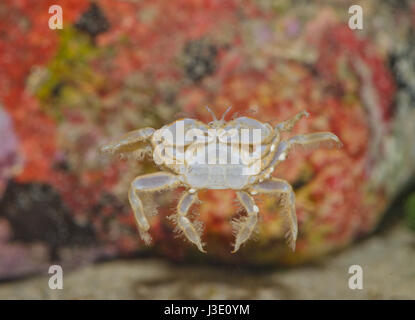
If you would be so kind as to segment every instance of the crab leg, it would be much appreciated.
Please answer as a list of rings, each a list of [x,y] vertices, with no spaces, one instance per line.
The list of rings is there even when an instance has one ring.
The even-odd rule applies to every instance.
[[[289,152],[291,150],[295,147],[300,146],[307,149],[313,149],[321,146],[326,147],[341,147],[342,143],[337,136],[329,132],[319,132],[316,133],[301,135],[294,136],[286,140],[280,142],[276,151],[271,160],[264,171],[270,170],[278,164],[286,159]]]
[[[186,238],[197,246],[200,251],[206,253],[203,247],[200,236],[201,230],[201,225],[194,225],[186,216],[189,210],[192,205],[197,199],[197,194],[195,193],[184,192],[183,196],[179,202],[177,209],[177,214],[175,218],[178,228],[182,231]]]
[[[328,132],[319,132],[315,133],[294,136],[286,140],[281,142],[278,151],[280,160],[285,160],[288,152],[295,147],[300,146],[307,149],[314,149],[318,147],[326,147],[330,148],[335,147],[341,148],[342,144],[338,137],[332,133]]]
[[[139,159],[142,152],[147,152],[152,149],[148,146],[147,147],[147,142],[151,137],[156,130],[152,128],[148,127],[146,128],[140,129],[129,132],[117,139],[101,147],[100,151],[104,153],[115,154],[122,154],[120,155],[131,153],[136,154]]]
[[[309,113],[307,111],[303,110],[295,115],[294,117],[283,122],[277,125],[276,128],[278,130],[281,132],[287,131],[291,131],[292,129],[304,116],[308,117],[309,115]]]
[[[254,193],[261,193],[265,194],[278,195],[280,198],[285,220],[287,227],[286,237],[289,245],[294,252],[295,248],[295,244],[297,236],[298,229],[297,224],[297,219],[295,205],[295,195],[290,184],[283,180],[275,178],[271,178],[271,179],[264,181],[253,186],[250,191]]]
[[[247,212],[247,217],[242,218],[238,221],[233,222],[236,233],[237,231],[233,253],[237,252],[242,244],[248,240],[255,229],[258,219],[258,214],[259,210],[254,201],[253,197],[244,191],[237,191],[237,197],[240,202],[243,206]]]
[[[139,195],[141,193],[159,191],[167,189],[171,189],[176,187],[180,185],[180,181],[175,175],[168,173],[154,173],[140,176],[133,180],[130,187],[128,196],[130,204],[133,209],[135,218],[140,234],[141,238],[147,243],[151,242],[151,237],[148,233],[150,226],[147,219],[143,209],[143,205]]]
[[[319,132],[315,133],[293,136],[287,140],[288,149],[296,146],[300,146],[313,149],[321,146],[330,148],[333,147],[341,147],[342,144],[338,137],[334,134],[329,132]]]

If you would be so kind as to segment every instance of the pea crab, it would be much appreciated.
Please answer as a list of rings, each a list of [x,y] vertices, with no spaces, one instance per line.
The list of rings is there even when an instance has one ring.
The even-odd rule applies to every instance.
[[[101,147],[102,152],[111,154],[130,155],[140,160],[145,155],[152,155],[161,172],[138,176],[132,181],[128,195],[141,238],[148,244],[152,241],[149,232],[150,227],[141,197],[147,193],[182,187],[186,188],[177,205],[177,213],[171,216],[176,225],[176,229],[181,233],[202,252],[205,252],[201,238],[202,229],[200,221],[191,221],[188,215],[189,209],[198,200],[197,193],[203,189],[230,189],[235,190],[237,198],[247,214],[238,220],[232,221],[235,232],[234,254],[250,238],[257,225],[259,210],[253,196],[257,194],[266,194],[278,197],[287,229],[286,236],[289,247],[294,251],[298,231],[294,192],[292,187],[287,181],[270,176],[277,165],[285,160],[290,150],[297,146],[315,148],[319,146],[334,147],[341,147],[342,143],[335,134],[328,132],[320,132],[294,136],[285,140],[281,140],[281,133],[290,131],[301,118],[310,116],[307,111],[302,111],[293,117],[274,126],[249,117],[242,116],[228,122],[224,120],[229,108],[219,121],[211,110],[207,107],[213,118],[209,124],[190,118],[179,119],[157,130],[147,127],[130,132],[118,139]]]

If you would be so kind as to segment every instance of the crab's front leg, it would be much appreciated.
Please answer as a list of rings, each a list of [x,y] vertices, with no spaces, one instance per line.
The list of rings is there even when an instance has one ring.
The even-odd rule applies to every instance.
[[[286,140],[280,142],[276,153],[275,153],[273,162],[270,164],[273,166],[278,162],[284,161],[287,158],[288,152],[296,147],[301,147],[307,149],[314,149],[320,147],[335,148],[333,147],[341,148],[342,144],[338,137],[334,134],[329,132],[318,132],[314,133],[294,136]]]
[[[294,251],[298,231],[295,204],[295,195],[291,186],[289,183],[280,179],[272,178],[255,185],[249,190],[251,194],[271,194],[279,197],[283,212],[287,228],[286,237],[289,245]],[[250,238],[253,231],[254,231],[258,218],[259,209],[255,204],[253,197],[245,191],[237,191],[237,197],[248,213],[247,217],[235,222],[235,224],[237,231],[235,244],[233,253],[239,250],[240,246]]]
[[[180,185],[180,181],[178,177],[172,174],[168,173],[161,172],[159,173],[149,174],[140,176],[133,180],[130,187],[128,196],[130,204],[134,212],[135,219],[140,233],[141,237],[147,244],[151,242],[151,237],[148,232],[150,226],[146,216],[144,212],[142,201],[140,198],[140,193],[152,192],[175,188]]]
[[[187,216],[187,214],[190,208],[197,199],[197,193],[191,193],[186,190],[182,196],[178,204],[177,210],[177,214],[173,216],[173,219],[176,223],[178,228],[185,236],[188,240],[197,246],[200,251],[206,253],[203,247],[200,236],[202,231],[202,223],[192,223]]]
[[[289,149],[296,146],[301,146],[307,149],[313,149],[322,146],[322,147],[333,148],[335,147],[340,148],[342,144],[338,137],[334,134],[330,132],[317,132],[315,133],[307,134],[294,136],[286,140],[287,145]]]
[[[237,191],[237,197],[240,202],[247,212],[247,216],[233,221],[233,226],[236,233],[236,236],[233,253],[237,252],[242,244],[250,238],[252,233],[255,229],[258,219],[258,214],[259,210],[255,203],[253,197],[244,191]]]
[[[132,156],[136,158],[141,159],[145,153],[151,153],[151,146],[147,145],[152,136],[155,131],[155,129],[148,127],[129,132],[125,134],[119,138],[105,145],[100,148],[101,152],[111,154],[119,154],[122,156]]]

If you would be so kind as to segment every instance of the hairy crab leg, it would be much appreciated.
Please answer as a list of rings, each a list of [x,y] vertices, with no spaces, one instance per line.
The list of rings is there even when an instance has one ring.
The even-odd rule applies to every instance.
[[[264,181],[253,186],[250,191],[256,193],[269,194],[279,196],[280,198],[286,226],[287,226],[286,238],[289,245],[294,252],[295,249],[295,245],[297,237],[298,228],[297,223],[297,219],[295,205],[295,195],[293,190],[290,184],[283,180],[275,178],[271,178],[271,179]]]
[[[258,214],[259,210],[254,201],[253,197],[244,191],[237,191],[237,197],[240,202],[243,206],[247,212],[247,216],[237,221],[233,221],[234,227],[236,232],[236,236],[233,253],[237,252],[242,244],[250,238],[252,233],[255,229],[258,219]]]
[[[142,202],[140,198],[140,193],[152,192],[175,188],[180,185],[180,181],[177,176],[169,173],[164,173],[160,172],[160,173],[149,174],[137,177],[132,182],[130,187],[128,196],[130,204],[133,209],[134,214],[135,218],[141,237],[147,244],[151,242],[151,237],[148,233],[150,226],[144,211]]]
[[[295,115],[294,117],[283,122],[277,125],[276,128],[279,132],[291,131],[292,129],[304,116],[308,118],[309,114],[307,111],[303,110]]]
[[[146,128],[140,129],[129,132],[117,139],[105,145],[100,148],[101,152],[105,153],[126,155],[127,154],[136,154],[139,159],[143,152],[148,152],[152,148],[146,144],[156,130],[152,128],[148,127]]]
[[[202,227],[201,224],[196,226],[191,222],[187,216],[186,216],[190,208],[197,199],[197,193],[190,193],[186,191],[183,195],[178,204],[177,210],[177,214],[174,218],[177,224],[177,226],[183,233],[189,241],[196,245],[201,252],[206,253],[203,247],[200,236]]]

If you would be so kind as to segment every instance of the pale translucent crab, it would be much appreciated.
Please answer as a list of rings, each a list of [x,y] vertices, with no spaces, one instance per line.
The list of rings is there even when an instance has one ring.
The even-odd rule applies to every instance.
[[[188,216],[189,209],[197,200],[198,191],[204,189],[231,189],[236,191],[237,198],[248,214],[233,223],[236,236],[233,253],[238,251],[241,245],[249,239],[256,227],[259,211],[253,196],[257,194],[267,194],[278,197],[287,226],[286,238],[290,247],[294,250],[298,231],[295,204],[295,195],[289,182],[271,176],[275,166],[286,159],[289,151],[295,146],[316,147],[323,145],[329,147],[342,147],[339,137],[329,132],[321,132],[295,136],[281,141],[281,133],[290,131],[301,118],[309,115],[305,110],[274,127],[268,123],[264,123],[249,117],[240,117],[228,122],[224,120],[227,110],[219,121],[208,107],[213,116],[213,121],[208,124],[190,118],[180,119],[157,130],[150,128],[139,129],[128,133],[117,140],[102,147],[100,151],[113,154],[132,155],[140,160],[145,154],[152,154],[153,159],[162,171],[137,177],[131,184],[128,196],[141,237],[147,243],[151,241],[149,233],[150,225],[143,206],[142,197],[145,193],[172,189],[180,186],[186,189],[178,203],[177,212],[173,217],[179,231],[183,233],[188,240],[197,246],[200,251],[205,252],[201,238],[202,229],[199,221],[191,221]]]

